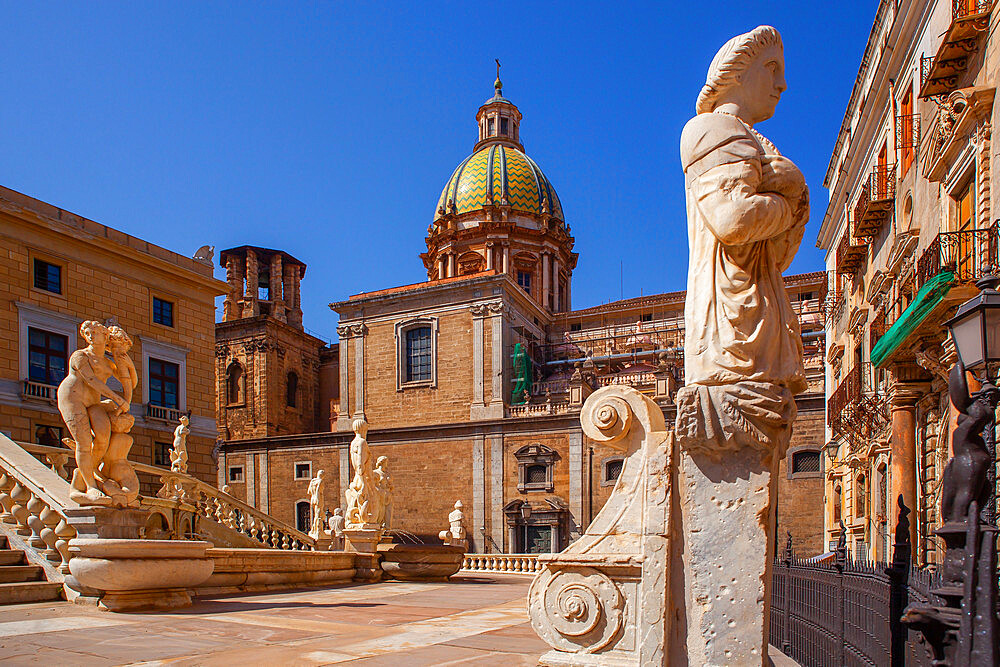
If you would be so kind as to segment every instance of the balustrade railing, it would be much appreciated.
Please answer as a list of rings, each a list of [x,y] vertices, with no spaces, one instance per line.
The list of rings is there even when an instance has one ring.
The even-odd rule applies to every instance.
[[[533,574],[541,570],[543,566],[537,561],[538,554],[481,554],[469,553],[463,558],[462,570],[472,572],[482,572],[516,574]]]
[[[550,380],[537,382],[532,385],[531,394],[534,396],[557,395],[568,393],[569,389],[569,381],[566,379],[560,379],[558,380]]]
[[[611,375],[598,377],[598,385],[603,386],[622,385],[634,387],[646,386],[655,384],[656,378],[655,373],[646,372],[641,373],[632,373],[616,375]]]
[[[507,417],[524,417],[546,415],[553,415],[566,414],[570,412],[570,405],[568,401],[562,402],[556,402],[548,401],[543,403],[531,403],[520,405],[507,406],[506,411]]]
[[[22,384],[22,396],[26,398],[30,398],[49,401],[55,401],[57,386],[25,379]]]
[[[150,419],[172,422],[178,422],[180,417],[188,414],[187,412],[176,409],[149,404],[145,405],[145,416]]]
[[[0,520],[22,537],[64,575],[69,573],[69,541],[76,536],[76,530],[66,521],[65,510],[78,508],[77,503],[69,499],[69,485],[56,471],[62,464],[54,463],[50,468],[7,437],[0,433],[0,505],[2,509]]]

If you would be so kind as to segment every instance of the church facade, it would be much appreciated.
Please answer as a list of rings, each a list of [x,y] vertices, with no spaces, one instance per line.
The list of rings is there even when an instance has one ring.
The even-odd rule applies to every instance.
[[[304,332],[297,294],[306,265],[281,251],[246,246],[221,253],[230,289],[216,339],[217,417],[223,439],[219,463],[219,486],[300,529],[309,525],[308,482],[321,468],[342,494],[350,482],[348,450],[354,420],[366,419],[374,456],[387,456],[396,491],[389,528],[433,541],[457,499],[464,504],[471,551],[506,553],[560,551],[592,520],[609,496],[622,469],[622,452],[584,436],[578,416],[587,395],[604,385],[626,384],[653,398],[672,423],[676,388],[683,384],[684,292],[639,297],[585,309],[572,309],[572,277],[577,261],[571,230],[553,185],[521,145],[521,111],[503,96],[499,79],[493,96],[477,111],[478,142],[449,178],[437,202],[421,259],[428,275],[425,282],[362,293],[330,304],[339,316],[338,343],[328,346]],[[786,277],[786,285],[802,326],[810,388],[799,400],[799,416],[779,484],[779,530],[791,533],[801,555],[822,551],[822,451],[824,428],[822,345],[825,273]]]

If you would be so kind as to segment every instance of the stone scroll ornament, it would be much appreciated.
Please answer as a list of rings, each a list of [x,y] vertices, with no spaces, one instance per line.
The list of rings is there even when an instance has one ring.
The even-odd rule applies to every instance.
[[[543,568],[531,586],[528,604],[532,627],[554,649],[541,658],[545,665],[767,665],[766,631],[769,608],[769,560],[774,551],[774,507],[777,467],[787,448],[796,411],[795,396],[806,389],[801,333],[781,278],[797,251],[809,213],[807,186],[801,171],[753,126],[771,117],[785,87],[782,40],[774,28],[765,25],[729,40],[714,57],[696,105],[697,114],[682,131],[680,153],[686,184],[690,265],[685,311],[685,386],[677,391],[675,429],[667,432],[660,406],[631,387],[606,387],[589,396],[581,412],[581,426],[590,440],[623,450],[628,456],[611,497],[581,538],[561,553],[538,557]]]
[[[132,395],[138,381],[136,370],[128,354],[133,343],[124,330],[117,326],[108,327],[96,321],[84,321],[79,332],[89,345],[74,352],[70,357],[68,373],[59,386],[57,392],[58,408],[71,436],[62,441],[74,451],[77,465],[71,483],[70,498],[81,505],[96,506],[135,507],[139,505],[139,481],[127,457],[133,443],[130,433],[135,418],[128,412]],[[112,376],[123,386],[121,395],[108,387],[107,382]]]

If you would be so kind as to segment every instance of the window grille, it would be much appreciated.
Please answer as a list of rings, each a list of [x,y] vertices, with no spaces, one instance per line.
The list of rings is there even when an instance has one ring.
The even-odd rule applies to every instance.
[[[33,262],[33,283],[35,288],[50,292],[57,294],[61,294],[61,266],[35,258]]]
[[[406,331],[406,382],[431,380],[431,327],[420,327]]]

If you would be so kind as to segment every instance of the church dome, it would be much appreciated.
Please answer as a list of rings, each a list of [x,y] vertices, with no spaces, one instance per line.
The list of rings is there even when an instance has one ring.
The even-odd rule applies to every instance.
[[[461,162],[448,181],[439,198],[434,219],[438,219],[448,214],[459,215],[493,205],[509,205],[512,210],[538,215],[548,215],[563,221],[563,213],[560,201],[554,189],[536,163],[519,149],[500,143],[493,143],[481,148]]]

